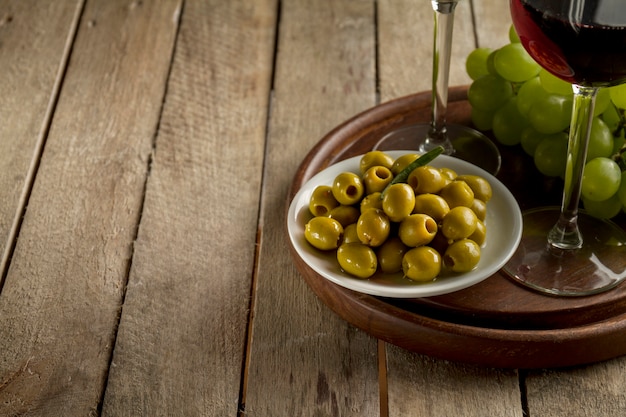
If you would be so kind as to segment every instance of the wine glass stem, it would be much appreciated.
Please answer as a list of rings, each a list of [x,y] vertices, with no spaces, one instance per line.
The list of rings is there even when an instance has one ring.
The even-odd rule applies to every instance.
[[[573,249],[580,248],[583,243],[583,238],[577,225],[578,207],[581,194],[583,173],[586,160],[590,131],[592,122],[596,96],[598,89],[594,87],[586,87],[573,85],[574,97],[573,110],[570,128],[563,197],[560,216],[558,222],[548,234],[548,241],[551,247],[561,249]]]
[[[448,90],[451,50],[454,20],[454,12],[458,1],[441,1],[433,0],[432,5],[434,12],[434,32],[433,55],[432,82],[432,103],[431,126],[428,138],[424,147],[428,150],[438,146],[443,146],[446,154],[452,154],[454,150],[446,134],[446,117],[448,97]]]

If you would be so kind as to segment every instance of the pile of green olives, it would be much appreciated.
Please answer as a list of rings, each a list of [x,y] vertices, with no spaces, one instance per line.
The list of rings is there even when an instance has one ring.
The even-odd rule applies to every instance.
[[[473,270],[478,264],[486,238],[485,222],[487,205],[492,196],[492,188],[485,178],[474,175],[461,175],[450,169],[423,165],[412,170],[404,182],[392,183],[393,179],[418,158],[420,154],[406,154],[396,159],[381,151],[370,151],[360,158],[360,173],[344,172],[339,174],[330,185],[320,185],[313,190],[309,203],[309,210],[313,216],[305,226],[304,235],[309,244],[322,251],[335,251],[340,268],[354,277],[366,279],[378,271],[391,274],[402,272],[406,278],[420,282],[429,282],[444,274],[464,273]]]

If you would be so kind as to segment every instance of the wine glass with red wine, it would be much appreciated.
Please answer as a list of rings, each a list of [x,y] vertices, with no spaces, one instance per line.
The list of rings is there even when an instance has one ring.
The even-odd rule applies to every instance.
[[[379,150],[391,150],[395,149],[404,150],[416,149],[421,152],[426,152],[439,146],[443,146],[445,154],[454,156],[472,163],[495,175],[499,170],[501,162],[501,156],[495,144],[483,134],[466,126],[446,123],[446,118],[448,102],[448,84],[455,9],[459,0],[431,0],[434,13],[434,37],[432,71],[432,95],[431,118],[430,123],[415,124],[392,131],[381,139],[373,148]]]
[[[580,296],[596,294],[613,288],[626,278],[626,233],[613,222],[592,218],[579,209],[583,173],[586,160],[590,129],[596,94],[600,88],[626,83],[626,3],[622,0],[510,0],[510,9],[515,28],[524,47],[537,62],[548,71],[573,85],[574,101],[569,137],[564,189],[561,208],[536,208],[524,214],[524,234],[518,250],[505,267],[505,271],[517,281],[538,291],[559,296]]]

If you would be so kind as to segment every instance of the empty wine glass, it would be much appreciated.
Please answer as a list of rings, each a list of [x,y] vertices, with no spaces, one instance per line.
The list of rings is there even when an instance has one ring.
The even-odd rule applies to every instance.
[[[449,74],[455,9],[459,0],[432,0],[432,5],[434,13],[434,34],[432,70],[432,95],[431,118],[430,123],[415,124],[393,131],[386,135],[375,145],[374,149],[384,150],[401,149],[415,149],[421,152],[425,152],[442,145],[445,154],[454,156],[472,163],[495,175],[499,170],[501,162],[500,154],[494,143],[481,133],[466,126],[446,123],[446,118],[448,103],[448,92]]]
[[[509,0],[514,25],[524,47],[542,67],[558,77],[573,84],[574,104],[570,128],[562,207],[534,209],[524,214],[524,231],[521,243],[516,253],[505,267],[505,271],[518,282],[541,292],[563,296],[579,296],[595,294],[611,289],[626,278],[626,233],[612,222],[594,219],[578,209],[590,130],[596,94],[599,88],[626,82],[626,8],[622,0]]]

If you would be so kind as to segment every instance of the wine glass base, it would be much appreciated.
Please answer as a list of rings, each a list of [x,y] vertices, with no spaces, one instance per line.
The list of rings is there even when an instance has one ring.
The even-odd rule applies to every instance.
[[[578,225],[584,240],[581,248],[565,250],[553,248],[548,245],[546,236],[559,217],[560,209],[555,207],[530,210],[524,213],[524,228],[521,242],[516,252],[503,269],[506,274],[516,282],[541,293],[552,295],[570,297],[593,295],[612,289],[626,279],[626,232],[610,221],[600,220],[587,215],[583,212],[578,214]]]
[[[494,175],[498,174],[501,164],[501,156],[499,150],[491,140],[481,133],[468,127],[460,125],[446,125],[447,135],[451,143],[450,149],[445,153],[471,163]],[[378,150],[409,150],[414,149],[420,152],[425,152],[438,145],[433,143],[429,145],[427,140],[431,126],[425,123],[412,125],[392,131],[379,140],[373,149]]]

